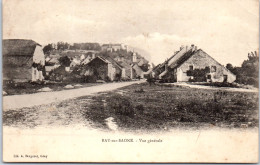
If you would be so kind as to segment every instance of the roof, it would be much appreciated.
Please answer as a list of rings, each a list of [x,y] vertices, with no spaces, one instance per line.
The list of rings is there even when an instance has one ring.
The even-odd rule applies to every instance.
[[[185,53],[181,56],[175,61],[172,63],[170,67],[173,68],[179,67],[181,65],[186,61],[193,55],[197,52],[202,50],[200,49],[196,51],[190,50]]]
[[[87,65],[91,64],[94,60],[99,59],[105,63],[108,63],[106,64],[110,63],[110,62],[102,57],[98,56],[92,60],[88,63],[87,64]]]
[[[204,51],[200,49],[197,51],[202,51],[204,53],[210,58],[215,61],[218,65],[222,66],[226,71],[235,76],[237,76],[229,70],[223,65],[221,64],[212,57],[209,55]]]
[[[226,71],[234,75],[233,73],[229,71],[226,67],[222,65],[217,61],[201,49],[199,49],[195,51],[190,50],[183,54],[180,58],[175,61],[174,62],[170,67],[172,68],[176,68],[180,66],[191,57],[196,54],[196,53],[201,52],[205,53],[208,57],[215,61],[218,65],[222,66]]]
[[[117,62],[110,57],[108,56],[105,57],[101,57],[103,58],[110,62],[111,64],[112,62],[112,65],[116,66],[122,69],[124,67],[122,66]]]
[[[41,45],[32,40],[18,39],[4,39],[3,42],[3,55],[6,56],[33,56],[36,46],[41,46]]]
[[[127,69],[131,69],[132,68],[131,65],[124,61],[120,61],[118,62],[123,68]]]

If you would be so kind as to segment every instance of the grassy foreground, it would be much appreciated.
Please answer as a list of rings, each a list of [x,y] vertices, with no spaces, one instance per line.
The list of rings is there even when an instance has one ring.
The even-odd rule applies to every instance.
[[[258,93],[252,93],[230,92],[218,90],[195,89],[167,86],[159,86],[155,85],[151,86],[147,84],[140,84],[122,88],[118,91],[100,95],[93,98],[94,102],[89,106],[89,110],[86,112],[86,116],[97,124],[104,123],[104,119],[112,116],[119,127],[123,128],[138,129],[167,129],[173,127],[198,127],[202,126],[235,127],[257,127],[258,123]]]
[[[149,86],[147,82],[143,84],[137,84],[126,87],[107,93],[100,93],[95,96],[88,96],[53,104],[17,110],[12,110],[3,112],[3,125],[17,126],[21,126],[56,125],[66,125],[77,124],[90,125],[94,127],[107,129],[106,118],[112,117],[120,130],[167,130],[174,127],[183,128],[211,127],[232,128],[258,127],[258,93],[248,93],[234,92],[219,90],[195,89],[170,86],[161,86],[155,85]]]

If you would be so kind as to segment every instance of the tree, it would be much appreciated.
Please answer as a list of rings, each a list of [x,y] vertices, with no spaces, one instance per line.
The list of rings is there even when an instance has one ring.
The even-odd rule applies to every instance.
[[[150,64],[146,63],[141,66],[139,67],[145,72],[147,72],[149,70],[150,66]]]
[[[248,53],[248,59],[243,61],[242,66],[240,67],[234,67],[231,69],[229,69],[230,71],[236,75],[236,82],[239,83],[244,84],[253,85],[256,87],[258,87],[258,75],[259,69],[258,71],[259,64],[259,60],[257,52]]]
[[[49,55],[52,50],[53,50],[52,44],[50,44],[46,45],[43,49],[44,54],[45,54]]]
[[[233,70],[233,65],[229,63],[226,65],[226,68],[231,71]]]
[[[62,56],[64,57],[60,57],[59,60],[60,65],[65,67],[69,67],[71,62],[70,58],[67,56]]]
[[[71,45],[66,42],[63,42],[61,41],[57,43],[57,49],[60,50],[64,50],[69,48],[70,46]]]

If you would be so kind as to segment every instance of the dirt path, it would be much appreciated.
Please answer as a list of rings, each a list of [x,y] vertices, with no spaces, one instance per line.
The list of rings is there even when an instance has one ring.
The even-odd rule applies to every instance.
[[[19,95],[5,96],[3,98],[3,109],[4,111],[12,109],[17,109],[26,107],[39,106],[37,105],[49,104],[51,103],[79,97],[89,95],[100,92],[105,92],[117,89],[122,87],[127,86],[138,83],[142,83],[146,81],[145,80],[141,80],[139,81],[125,82],[113,83],[103,84],[95,86],[76,89],[67,90],[61,91],[47,92],[43,92],[32,94]]]
[[[184,83],[174,83],[174,85],[182,86],[192,88],[202,89],[217,90],[224,90],[234,92],[253,92],[257,93],[258,91],[258,89],[250,89],[238,88],[222,87],[216,87],[201,85],[190,84]]]

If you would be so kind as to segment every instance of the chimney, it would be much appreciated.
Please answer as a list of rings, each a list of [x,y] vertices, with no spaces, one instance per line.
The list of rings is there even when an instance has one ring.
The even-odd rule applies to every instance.
[[[191,45],[191,50],[194,51],[194,44]]]
[[[195,46],[194,51],[197,51],[197,46]]]

